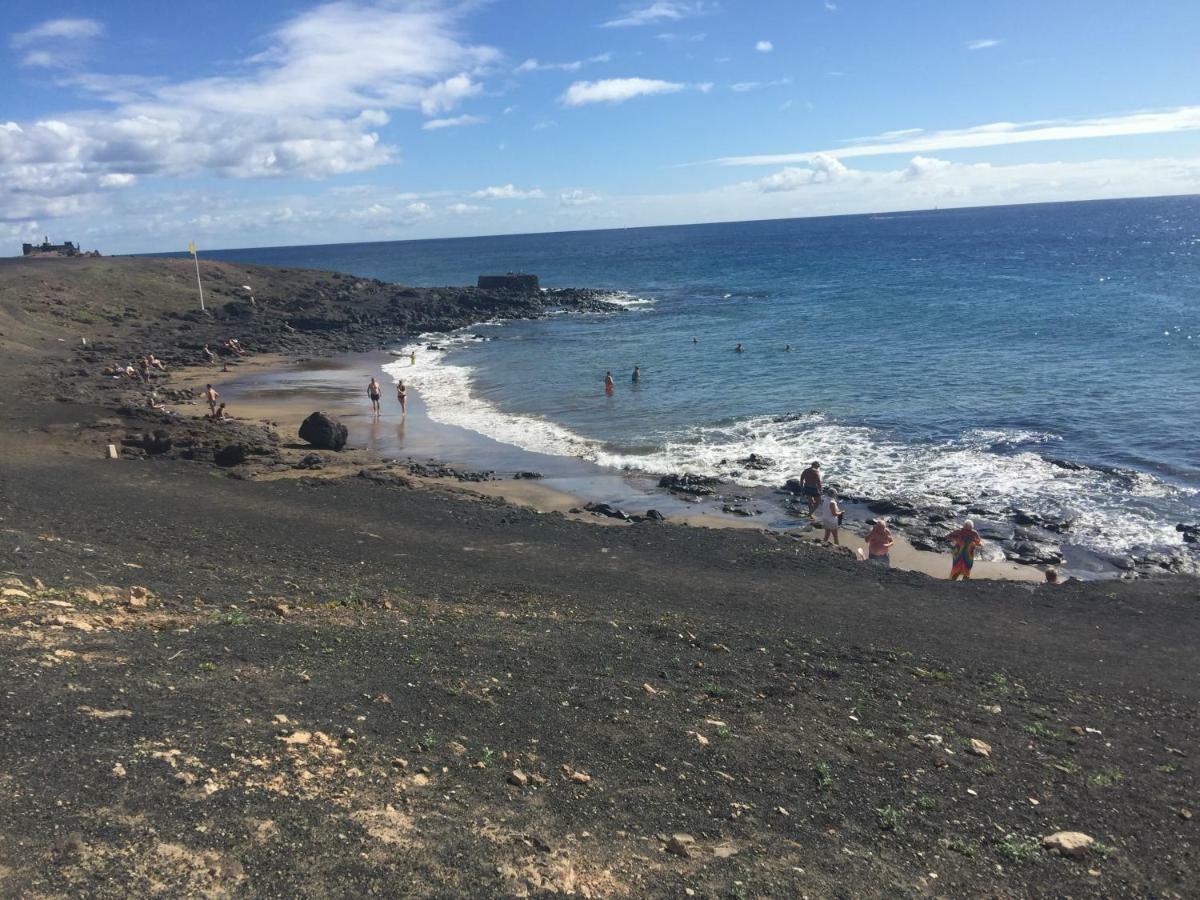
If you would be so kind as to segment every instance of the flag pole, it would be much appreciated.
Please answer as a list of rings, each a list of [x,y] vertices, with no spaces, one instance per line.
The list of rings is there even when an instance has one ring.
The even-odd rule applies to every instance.
[[[189,249],[194,259],[196,271],[197,282],[199,294],[201,311],[206,311],[205,306],[198,262],[198,256],[197,249],[194,242],[190,242]]]

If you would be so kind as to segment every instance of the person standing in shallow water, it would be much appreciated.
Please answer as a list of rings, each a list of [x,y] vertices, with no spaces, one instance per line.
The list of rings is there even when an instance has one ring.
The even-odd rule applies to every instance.
[[[983,545],[979,534],[975,531],[971,520],[966,520],[961,528],[947,535],[953,546],[950,580],[969,580],[977,551]]]
[[[372,377],[368,385],[367,392],[372,404],[374,414],[378,416],[381,412],[380,399],[381,401],[381,389],[376,379]]]
[[[611,371],[607,371],[605,377],[604,382],[606,394],[612,396],[615,389],[615,383]]]
[[[406,415],[406,408],[407,394],[406,387],[402,379],[397,382],[397,400],[400,406],[402,415]]]
[[[640,374],[640,366],[635,365],[632,375],[632,381],[635,383],[640,382],[641,375]]]

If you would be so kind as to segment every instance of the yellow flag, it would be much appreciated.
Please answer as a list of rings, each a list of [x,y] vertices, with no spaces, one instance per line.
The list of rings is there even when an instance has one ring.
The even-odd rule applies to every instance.
[[[190,242],[189,241],[188,250],[194,257],[196,255],[197,251],[194,241]]]

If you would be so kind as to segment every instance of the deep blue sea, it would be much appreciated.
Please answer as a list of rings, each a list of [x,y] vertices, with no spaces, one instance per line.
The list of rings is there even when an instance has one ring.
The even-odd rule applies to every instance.
[[[1200,521],[1200,196],[499,237],[219,251],[207,255],[235,261],[332,269],[414,285],[471,284],[480,273],[522,271],[540,274],[543,285],[610,288],[626,312],[479,326],[400,373],[428,402],[433,416],[533,450],[583,456],[607,465],[650,471],[728,472],[734,459],[755,451],[776,461],[767,471],[743,473],[745,482],[777,485],[815,458],[828,478],[854,493],[963,510],[1017,508],[1072,521],[1071,542],[1107,554],[1181,543],[1175,523]],[[612,371],[618,388],[611,398],[601,388],[605,371]],[[634,365],[642,367],[640,385],[629,380]]]

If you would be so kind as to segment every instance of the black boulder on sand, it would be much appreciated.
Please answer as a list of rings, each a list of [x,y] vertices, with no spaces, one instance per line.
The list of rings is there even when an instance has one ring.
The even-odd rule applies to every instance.
[[[348,437],[348,431],[347,427],[331,417],[319,411],[313,413],[303,421],[299,429],[299,438],[320,449],[340,451],[346,444]]]

